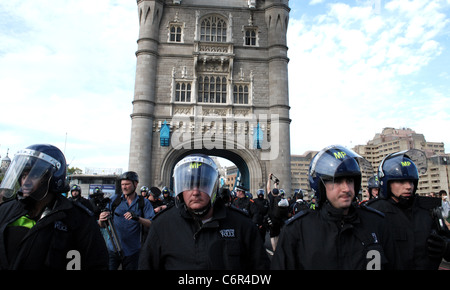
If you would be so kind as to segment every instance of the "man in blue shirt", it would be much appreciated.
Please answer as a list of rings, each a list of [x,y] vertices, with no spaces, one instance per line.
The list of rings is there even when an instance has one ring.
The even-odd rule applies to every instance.
[[[116,232],[121,246],[123,257],[116,251],[110,238],[108,236],[107,244],[109,255],[109,270],[117,270],[120,264],[122,264],[122,269],[127,270],[133,270],[137,269],[142,236],[145,231],[144,228],[149,228],[151,221],[155,214],[151,203],[146,199],[136,193],[138,181],[138,176],[136,172],[129,171],[124,173],[120,177],[121,187],[123,194],[113,196],[112,201],[109,207],[110,211],[101,212],[99,219],[99,225],[103,227],[107,226],[107,221],[109,216],[114,226]]]

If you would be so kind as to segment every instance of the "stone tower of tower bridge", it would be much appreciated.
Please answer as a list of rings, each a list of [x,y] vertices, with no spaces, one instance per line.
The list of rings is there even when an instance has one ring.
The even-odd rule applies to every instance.
[[[290,9],[287,0],[138,0],[139,34],[138,41],[135,89],[133,104],[131,136],[129,159],[129,169],[137,172],[140,177],[140,185],[155,186],[172,186],[173,166],[183,157],[192,153],[200,153],[227,158],[237,166],[241,175],[241,181],[253,194],[260,188],[265,188],[268,176],[272,171],[280,180],[280,186],[289,193],[291,189],[290,150],[290,130],[288,80],[288,63],[286,37]]]

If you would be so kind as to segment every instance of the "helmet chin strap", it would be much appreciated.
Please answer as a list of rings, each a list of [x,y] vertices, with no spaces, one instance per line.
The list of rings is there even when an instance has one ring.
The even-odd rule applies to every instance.
[[[207,202],[209,203],[204,207],[200,209],[196,210],[193,210],[189,208],[185,205],[186,208],[188,212],[189,212],[196,218],[201,218],[207,215],[207,214],[211,208],[211,202]]]
[[[397,197],[393,195],[392,196],[392,197],[400,207],[405,208],[410,207],[412,204],[414,200],[415,194],[408,197],[407,198],[400,196],[401,197]]]

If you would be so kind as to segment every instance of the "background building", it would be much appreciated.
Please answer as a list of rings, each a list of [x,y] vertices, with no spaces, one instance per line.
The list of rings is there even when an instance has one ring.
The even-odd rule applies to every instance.
[[[384,157],[391,153],[412,149],[418,149],[425,152],[428,160],[428,169],[426,173],[420,176],[417,194],[426,195],[432,192],[438,192],[443,189],[449,192],[449,155],[445,153],[444,142],[427,142],[423,134],[420,134],[409,128],[402,128],[398,129],[392,128],[384,128],[381,133],[377,133],[373,139],[368,141],[366,145],[357,145],[353,150],[361,155],[371,162],[375,173],[378,171],[378,167]],[[368,184],[363,181],[363,186]]]
[[[120,184],[118,181],[119,175],[108,175],[86,174],[73,174],[68,177],[69,185],[79,185],[81,189],[81,193],[83,197],[88,198],[89,195],[93,193],[93,190],[97,187],[101,188],[105,195],[111,197],[116,193],[120,193]],[[68,197],[71,196],[69,191]],[[140,187],[136,190],[139,191]]]
[[[317,151],[309,151],[302,155],[291,155],[291,170],[292,194],[294,193],[294,190],[301,189],[304,191],[310,192],[309,188],[308,175],[309,166],[313,157],[319,152]]]

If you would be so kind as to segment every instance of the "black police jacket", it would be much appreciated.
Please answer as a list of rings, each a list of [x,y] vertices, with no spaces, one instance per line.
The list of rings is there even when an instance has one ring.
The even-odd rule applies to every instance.
[[[108,269],[108,254],[104,239],[92,214],[85,208],[68,200],[64,197],[58,196],[50,211],[23,235],[17,235],[18,227],[7,226],[28,213],[22,202],[15,200],[8,201],[0,205],[0,269],[58,269],[62,270],[79,268],[83,270],[98,269]],[[15,247],[15,258],[8,252]]]
[[[257,213],[258,215],[257,210],[258,210],[255,204],[254,200],[247,197],[242,197],[244,198],[235,198],[232,203],[233,206],[247,213],[249,217],[253,220],[254,223],[257,223],[258,218]]]
[[[329,203],[325,203],[318,211],[309,210],[302,211],[288,220],[280,236],[272,262],[272,269],[278,270],[291,269],[316,269],[337,270],[342,269],[356,270],[389,268],[389,258],[394,255],[394,249],[392,241],[389,237],[382,214],[372,209],[351,207],[348,215],[342,215],[340,211],[332,207]]]
[[[391,199],[376,199],[369,201],[369,206],[385,213],[387,221],[391,229],[395,244],[397,248],[398,260],[400,264],[397,268],[406,270],[415,269],[423,269],[434,270],[438,269],[441,260],[431,260],[428,255],[427,240],[434,228],[434,224],[431,215],[430,211],[435,205],[432,198],[422,197],[418,196],[414,198],[414,202],[408,206],[403,207]]]
[[[199,220],[195,219],[188,213],[183,204],[167,209],[153,219],[146,241],[141,250],[139,261],[139,269],[144,270],[164,269],[175,270],[211,270],[268,269],[270,262],[264,249],[262,240],[258,233],[256,226],[247,215],[239,210],[216,203],[212,219],[204,224]]]

